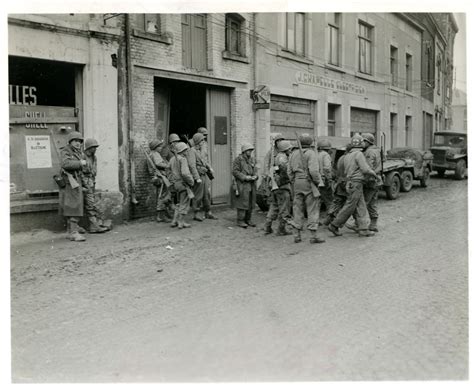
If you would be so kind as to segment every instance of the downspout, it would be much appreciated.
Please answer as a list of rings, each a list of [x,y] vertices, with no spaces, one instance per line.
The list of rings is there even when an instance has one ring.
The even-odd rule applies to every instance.
[[[132,73],[131,50],[131,28],[130,15],[125,13],[126,22],[125,26],[126,44],[126,53],[127,75],[127,95],[128,117],[127,125],[128,151],[129,170],[130,176],[131,197],[130,201],[132,205],[137,205],[136,192],[135,167],[134,152],[134,141],[132,137],[133,121],[133,108],[132,85]]]
[[[257,54],[257,17],[258,13],[253,13],[254,16],[253,41],[253,89],[255,89],[257,85],[257,67],[258,63]],[[254,146],[257,146],[258,123],[258,112],[257,110],[253,110],[254,116],[254,123],[255,135]]]

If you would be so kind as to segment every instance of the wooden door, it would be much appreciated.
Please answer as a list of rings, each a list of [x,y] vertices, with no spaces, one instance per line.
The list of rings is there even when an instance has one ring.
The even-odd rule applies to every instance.
[[[159,85],[155,85],[154,99],[155,113],[155,135],[158,139],[162,139],[167,140],[169,127],[170,111],[170,91],[168,87],[164,86],[157,84]]]
[[[182,14],[182,59],[184,67],[200,70],[205,70],[207,67],[207,20],[205,14]]]
[[[231,171],[230,136],[230,91],[223,89],[208,89],[208,128],[210,132],[209,145],[210,157],[212,166],[215,172],[215,178],[212,182],[211,193],[213,204],[227,203],[230,201]]]

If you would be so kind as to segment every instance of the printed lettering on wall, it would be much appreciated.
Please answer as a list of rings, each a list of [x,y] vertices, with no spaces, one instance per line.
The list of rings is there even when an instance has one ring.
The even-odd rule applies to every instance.
[[[9,85],[9,103],[12,105],[31,105],[33,106],[37,104],[36,87],[32,86]]]
[[[25,141],[27,160],[27,166],[29,169],[42,168],[48,168],[52,167],[50,135],[43,135],[33,136],[25,135]]]

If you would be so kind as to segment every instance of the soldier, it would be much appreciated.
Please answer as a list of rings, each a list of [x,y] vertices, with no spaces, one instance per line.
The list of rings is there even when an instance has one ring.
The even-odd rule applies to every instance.
[[[178,142],[173,148],[175,154],[170,161],[170,180],[175,192],[176,192],[178,202],[175,209],[176,225],[172,224],[173,227],[178,226],[179,229],[188,228],[192,225],[185,222],[184,219],[189,210],[192,193],[191,187],[192,188],[194,184],[194,180],[189,169],[188,162],[185,156],[185,152],[190,148],[183,142]]]
[[[207,149],[203,153],[203,148],[207,148],[207,142],[205,141],[204,134],[200,133],[196,133],[193,137],[193,141],[194,147],[191,149],[195,151],[196,157],[196,163],[197,169],[200,175],[202,183],[202,192],[201,203],[204,214],[202,217],[204,219],[217,219],[210,210],[211,206],[210,185],[210,175],[213,179],[214,172],[207,159]],[[195,195],[195,200],[197,199],[197,195]]]
[[[333,202],[334,197],[333,193],[332,182],[332,164],[331,157],[328,152],[332,148],[331,143],[327,140],[319,140],[317,143],[319,166],[320,172],[324,186],[320,187],[319,189],[321,196],[320,196],[322,203],[324,203],[326,209],[326,213],[329,214],[329,210]]]
[[[68,138],[68,144],[61,149],[61,175],[65,183],[65,187],[60,189],[60,199],[59,197],[60,213],[67,218],[67,238],[73,241],[84,241],[87,239],[78,231],[85,232],[85,230],[79,226],[79,220],[83,216],[84,204],[82,181],[82,172],[87,165],[87,161],[81,147],[84,139],[79,132],[73,131]]]
[[[301,150],[295,150],[290,156],[288,168],[289,179],[293,185],[293,195],[294,193],[293,207],[294,221],[292,225],[294,226],[294,242],[297,243],[301,242],[301,234],[305,212],[307,216],[307,227],[311,233],[310,243],[322,243],[326,241],[318,236],[317,233],[319,217],[319,211],[320,193],[318,188],[324,185],[321,178],[317,153],[311,146],[313,141],[312,137],[308,134],[303,134],[298,137],[301,144]]]
[[[234,160],[232,173],[235,179],[239,196],[235,199],[235,205],[237,209],[237,225],[244,228],[257,226],[252,221],[252,214],[256,201],[256,182],[258,178],[257,173],[257,169],[252,154],[254,147],[250,144],[244,143],[241,148],[241,154]]]
[[[157,188],[157,207],[156,205],[157,214],[156,221],[168,223],[171,222],[170,217],[173,210],[173,206],[171,194],[166,180],[170,167],[169,163],[164,158],[161,154],[163,153],[163,149],[165,145],[164,140],[160,139],[161,140],[154,140],[149,143],[151,161],[149,167],[150,174],[153,176],[152,181],[153,185]]]
[[[204,138],[203,139],[200,149],[201,158],[202,158],[204,162],[210,166],[211,166],[209,153],[208,136],[208,130],[204,127],[200,127],[197,129],[197,133],[202,134]]]
[[[347,199],[344,205],[335,218],[328,226],[328,230],[332,232],[335,236],[342,236],[339,230],[347,221],[351,215],[356,214],[359,236],[371,237],[375,234],[369,230],[366,219],[367,211],[363,195],[363,186],[364,176],[371,176],[376,177],[375,172],[369,167],[365,158],[362,152],[364,145],[363,139],[359,134],[355,134],[351,139],[352,148],[350,152],[343,156],[344,173],[347,183],[346,182]]]
[[[272,222],[278,218],[279,223],[277,235],[287,235],[292,234],[286,230],[286,223],[291,220],[290,210],[291,196],[291,186],[288,174],[288,157],[291,153],[292,147],[290,142],[285,140],[281,140],[278,146],[278,154],[276,155],[274,164],[276,169],[274,176],[274,180],[278,186],[276,190],[271,190],[270,201],[270,207],[267,216],[264,229],[266,234],[270,234],[273,232],[272,227]]]
[[[96,198],[95,188],[97,169],[97,162],[96,151],[99,146],[98,142],[92,138],[87,138],[84,143],[84,151],[87,163],[87,164],[83,169],[82,176],[84,191],[84,205],[89,222],[89,233],[102,233],[111,229],[111,220],[103,221],[103,215],[98,205]]]
[[[193,220],[202,222],[204,218],[200,216],[199,212],[201,208],[204,191],[204,184],[200,173],[202,173],[205,169],[201,159],[198,151],[194,148],[188,148],[184,154],[187,160],[189,169],[194,180],[194,185],[192,190],[194,194],[194,197],[191,203],[194,213]]]
[[[272,149],[273,151],[273,159],[277,156],[279,152],[278,147],[279,143],[284,140],[284,137],[279,133],[273,137],[273,141],[274,145],[269,150],[266,154],[264,158],[263,171],[263,181],[267,180],[269,175],[272,157],[271,158]]]

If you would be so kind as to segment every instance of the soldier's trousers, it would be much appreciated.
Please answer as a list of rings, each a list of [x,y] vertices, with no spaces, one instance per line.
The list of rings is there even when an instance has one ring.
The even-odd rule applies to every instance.
[[[378,187],[364,187],[364,191],[363,192],[367,210],[370,218],[373,219],[377,219],[378,217],[378,213],[377,204],[379,189]]]
[[[203,211],[208,212],[210,211],[211,203],[211,181],[207,175],[205,175],[200,178],[203,180],[203,192],[202,205]]]
[[[304,218],[305,210],[307,214],[307,229],[316,231],[318,228],[319,215],[320,203],[320,198],[314,196],[311,190],[305,192],[301,191],[295,192],[293,204],[293,215],[294,225],[298,230],[302,230],[303,226]]]
[[[327,185],[323,187],[318,188],[320,192],[320,199],[321,203],[324,203],[326,207],[326,211],[330,212],[329,211],[329,210],[332,204],[334,197],[333,191],[332,187],[330,183],[327,183]]]
[[[157,187],[157,201],[156,210],[159,211],[165,211],[169,209],[172,204],[172,200],[171,193],[167,187],[163,184],[158,186]]]
[[[356,218],[356,222],[360,230],[367,230],[368,226],[367,217],[367,210],[363,193],[363,184],[360,182],[348,181],[346,187],[347,194],[348,194],[346,202],[335,218],[332,222],[332,225],[336,227],[342,227],[353,214]]]
[[[193,188],[194,197],[192,201],[192,205],[194,212],[196,212],[200,211],[203,203],[203,201],[205,190],[205,176],[207,179],[207,175],[203,174],[205,175],[200,175],[201,183],[199,183],[195,181]]]
[[[83,191],[84,203],[85,215],[89,218],[94,217],[98,218],[102,218],[102,213],[99,207],[96,197],[94,180],[90,178],[84,178],[84,185],[86,189]]]
[[[191,201],[186,190],[177,193],[177,204],[175,208],[178,214],[182,215],[186,215],[188,212],[190,207]]]
[[[290,208],[291,198],[289,190],[281,189],[276,190],[272,191],[269,200],[270,204],[269,206],[269,210],[267,214],[267,221],[273,221],[278,218],[280,224],[288,221],[291,217],[290,212]]]

